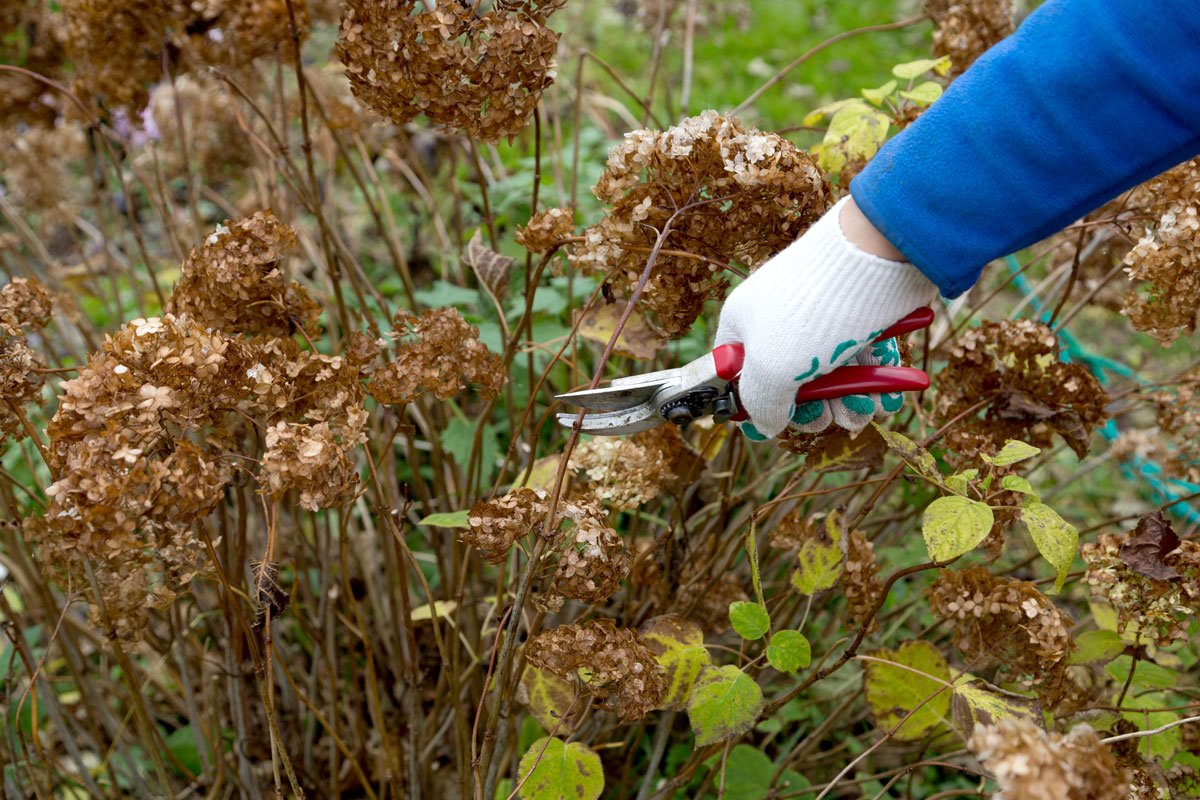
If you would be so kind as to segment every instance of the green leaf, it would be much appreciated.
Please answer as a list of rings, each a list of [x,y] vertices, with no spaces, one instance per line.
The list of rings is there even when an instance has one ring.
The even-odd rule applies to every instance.
[[[760,714],[764,703],[761,689],[754,680],[733,665],[721,667],[703,667],[693,687],[687,708],[690,724],[696,736],[696,747],[701,747],[741,735],[752,727]]]
[[[890,449],[895,452],[916,472],[936,482],[941,482],[941,475],[934,458],[926,449],[912,440],[900,433],[886,429],[876,423],[870,423],[876,428]]]
[[[603,792],[604,778],[599,757],[594,751],[582,744],[576,742],[568,744],[556,737],[538,739],[522,756],[519,766],[520,797],[529,800],[597,800]]]
[[[748,601],[735,601],[729,605],[729,618],[733,628],[743,639],[753,641],[762,638],[770,629],[770,618],[766,608],[756,602]]]
[[[864,98],[876,105],[880,105],[886,98],[897,89],[897,80],[890,80],[876,89],[862,89],[861,93]]]
[[[460,468],[465,471],[468,465],[475,434],[476,423],[454,415],[440,435],[443,449],[453,457]],[[488,485],[497,466],[496,462],[501,451],[497,438],[497,427],[490,423],[483,426],[481,445],[482,471],[482,485]]]
[[[891,122],[889,116],[859,100],[855,100],[836,111],[831,119],[822,142],[822,148],[819,161],[821,168],[831,173],[840,172],[850,160],[871,158],[885,139]]]
[[[469,527],[469,523],[468,519],[469,513],[468,509],[460,511],[429,514],[418,522],[419,525],[454,528],[465,528]]]
[[[1040,499],[1036,492],[1028,480],[1020,476],[1014,475],[1007,475],[1002,478],[1001,484],[1002,488],[1031,496],[1036,499]]]
[[[1137,752],[1148,759],[1160,759],[1166,761],[1172,758],[1182,745],[1182,728],[1178,726],[1159,733],[1136,739]],[[1151,730],[1177,721],[1180,717],[1180,712],[1174,711],[1130,712],[1121,714],[1125,719],[1133,723],[1140,730]],[[1145,694],[1138,697],[1136,703],[1138,707],[1149,708],[1163,708],[1177,702],[1155,694]]]
[[[1041,452],[1041,449],[1017,440],[1010,439],[1006,441],[1003,447],[995,456],[981,455],[983,460],[995,466],[1005,466],[1025,460],[1034,456]]]
[[[1069,664],[1078,665],[1107,662],[1112,660],[1123,653],[1126,645],[1122,637],[1114,631],[1104,630],[1096,630],[1083,633],[1075,638],[1076,649],[1072,652],[1069,658]]]
[[[967,682],[956,684],[951,704],[951,710],[954,721],[964,739],[968,739],[978,725],[993,725],[1003,718],[1024,718],[1033,722],[1039,727],[1045,728],[1042,708],[1036,698],[1028,697],[1001,689],[981,679],[974,679]]]
[[[807,668],[811,662],[811,646],[808,640],[801,632],[794,630],[782,630],[773,634],[766,650],[766,654],[769,664],[778,671],[789,674],[795,673],[800,669]]]
[[[978,469],[970,468],[959,472],[949,476],[944,479],[945,486],[952,491],[958,494],[966,494],[970,481],[974,479],[978,476]]]
[[[917,105],[923,107],[929,105],[938,99],[943,93],[943,87],[938,83],[934,81],[926,81],[916,85],[910,90],[899,92],[900,96],[911,101]]]
[[[894,76],[903,80],[912,80],[932,70],[944,75],[951,63],[949,57],[943,57],[938,59],[921,59],[896,65],[891,71]]]
[[[752,583],[758,603],[765,607],[760,575],[755,534],[755,526],[753,520],[750,529],[747,533],[745,545],[749,564],[751,571]]]
[[[1040,553],[1058,571],[1053,593],[1060,592],[1078,549],[1078,530],[1061,518],[1056,511],[1044,503],[1034,501],[1023,504],[1021,517]]]
[[[975,548],[990,532],[994,519],[992,509],[983,503],[956,495],[937,498],[926,508],[923,519],[922,530],[930,558],[938,562],[948,562]]]
[[[1138,660],[1130,688],[1141,689],[1168,689],[1174,687],[1181,677],[1178,671],[1144,660]],[[1119,686],[1123,686],[1124,682],[1128,679],[1132,658],[1127,655],[1121,655],[1106,665],[1105,670],[1112,676]],[[1145,698],[1139,698],[1139,702]]]
[[[442,280],[437,280],[429,288],[417,290],[415,294],[416,298],[421,304],[435,308],[447,306],[466,307],[480,305],[480,296],[478,290],[465,288]]]
[[[772,783],[778,768],[760,748],[740,743],[730,751],[725,761],[724,778],[724,800],[764,800],[771,795],[777,797],[809,786],[809,782],[791,769],[786,770]],[[719,765],[720,755],[715,755],[712,760]]]
[[[646,621],[639,630],[639,634],[666,672],[668,688],[661,708],[677,711],[685,709],[694,683],[702,668],[711,664],[711,657],[704,644],[702,630],[698,625],[679,615],[662,615]]]
[[[843,539],[841,527],[842,522],[840,513],[835,511],[826,516],[825,523],[825,537],[811,537],[803,543],[797,555],[798,566],[791,576],[791,584],[803,595],[811,595],[830,588],[835,584],[842,572],[844,558]]]
[[[194,778],[202,774],[203,767],[195,729],[190,725],[186,725],[171,732],[164,740],[166,747],[183,768]],[[212,751],[205,745],[210,762],[212,758]],[[178,768],[172,763],[174,771],[179,772]]]
[[[865,687],[867,700],[878,725],[884,732],[896,729],[895,738],[902,740],[919,739],[939,724],[949,713],[952,692],[944,687],[950,676],[946,661],[933,645],[922,640],[903,643],[897,650],[881,650],[871,654],[876,658],[902,666],[895,666],[877,661],[867,661],[865,668]],[[901,720],[911,712],[911,716],[901,725]]]

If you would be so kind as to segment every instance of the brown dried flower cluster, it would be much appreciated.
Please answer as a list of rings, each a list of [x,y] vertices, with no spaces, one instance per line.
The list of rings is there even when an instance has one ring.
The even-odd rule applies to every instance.
[[[608,523],[608,515],[594,497],[565,503],[564,512],[575,524],[564,534],[560,559],[554,576],[553,591],[564,597],[592,602],[606,600],[617,592],[630,567],[629,552],[624,540]]]
[[[1155,511],[1143,517],[1134,531],[1123,535],[1102,533],[1097,542],[1083,545],[1080,552],[1088,565],[1086,580],[1116,610],[1118,631],[1134,625],[1142,642],[1165,646],[1187,638],[1189,627],[1200,607],[1200,542],[1178,538],[1161,512]]]
[[[40,329],[49,324],[53,308],[51,295],[44,285],[36,280],[21,278],[14,278],[0,290],[0,335],[13,336],[21,336],[26,328]]]
[[[618,509],[630,509],[644,504],[666,493],[683,487],[685,481],[696,480],[701,466],[699,456],[693,452],[675,426],[662,425],[628,438],[610,437],[596,437],[576,447],[571,456],[571,467],[586,478],[588,489],[596,496]]]
[[[447,400],[472,383],[486,400],[495,398],[503,385],[505,377],[501,360],[480,341],[478,329],[468,324],[457,310],[448,307],[427,310],[419,316],[405,309],[398,310],[393,322],[396,337],[412,337],[400,344],[395,359],[375,372],[368,386],[368,393],[381,403],[398,404],[410,402],[424,392],[432,392],[438,399]]]
[[[980,452],[996,452],[1008,438],[1021,440],[1043,448],[1050,446],[1053,433],[1059,434],[1081,459],[1087,453],[1091,432],[1106,419],[1107,395],[1091,372],[1081,364],[1060,361],[1056,337],[1046,325],[1030,320],[984,322],[980,327],[966,331],[958,340],[946,367],[939,373],[937,411],[944,422],[955,418],[987,399],[982,415],[972,413],[955,424],[945,437],[950,447],[965,457]]]
[[[1169,435],[1170,447],[1165,447],[1165,442],[1155,438],[1150,443],[1169,475],[1200,484],[1200,369],[1193,369],[1184,374],[1174,386],[1174,391],[1157,393],[1154,397],[1157,408],[1157,420],[1160,430]]]
[[[18,65],[32,72],[50,77],[58,77],[64,61],[63,44],[65,32],[60,12],[43,0],[6,0],[0,7],[0,63]],[[43,83],[20,74],[0,71],[0,123],[22,123],[47,126],[53,124],[61,109],[61,96]]]
[[[236,68],[291,44],[286,0],[208,0],[65,0],[63,7],[67,25],[66,51],[74,68],[72,91],[86,102],[98,104],[110,109],[124,108],[136,111],[147,105],[149,87],[162,79],[164,54],[172,63],[172,70],[178,74],[207,63]],[[309,26],[304,0],[292,0],[299,30],[305,32]]]
[[[30,347],[24,336],[26,329],[41,329],[49,323],[52,307],[50,294],[39,281],[20,278],[14,278],[0,290],[0,399],[0,446],[9,437],[21,437],[25,436],[24,426],[18,414],[21,407],[37,399],[44,383],[44,363],[38,353]]]
[[[69,221],[77,209],[79,193],[74,190],[71,167],[84,153],[85,137],[78,125],[62,122],[52,127],[33,127],[21,133],[11,129],[0,129],[0,152],[4,152],[4,158],[0,160],[0,177],[20,208],[27,212],[39,212],[43,216],[38,221],[42,228]]]
[[[433,122],[488,142],[516,135],[524,126],[555,74],[555,54],[560,35],[545,25],[548,17],[563,5],[564,0],[507,0],[480,14],[476,4],[445,2],[432,7],[408,0],[347,0],[340,28],[337,55],[345,65],[355,95],[376,112],[400,125],[423,113]]]
[[[1126,800],[1129,789],[1127,772],[1118,766],[1110,749],[1103,744],[1094,730],[1086,725],[1077,726],[1065,734],[1054,732],[1048,733],[1032,721],[1023,717],[1010,717],[975,729],[968,746],[998,781],[1004,800]]]
[[[525,648],[526,657],[531,664],[569,681],[580,681],[582,689],[601,700],[625,722],[639,719],[660,706],[668,688],[664,671],[634,629],[617,629],[610,619],[597,619],[586,622],[562,626],[541,633],[530,639]]]
[[[463,542],[479,551],[482,558],[490,563],[497,564],[505,559],[514,542],[533,532],[541,532],[549,510],[545,501],[547,492],[521,487],[493,500],[476,502],[468,516],[469,528],[460,536]]]
[[[551,208],[533,215],[526,226],[518,229],[515,235],[515,240],[529,251],[535,253],[547,253],[574,231],[574,209],[569,207]]]
[[[232,334],[249,334],[288,338],[298,329],[316,335],[320,307],[298,283],[287,280],[283,269],[284,253],[296,243],[295,230],[277,219],[271,211],[260,211],[251,216],[218,226],[200,247],[192,250],[182,267],[182,277],[168,305],[168,312],[187,315],[199,323]]]
[[[1143,288],[1131,292],[1126,298],[1124,310],[1135,328],[1148,333],[1168,345],[1184,332],[1190,334],[1196,330],[1197,314],[1200,309],[1200,158],[1195,158],[1172,169],[1147,183],[1136,192],[1136,197],[1145,201],[1145,212],[1156,221],[1125,257],[1130,281],[1144,282]]]
[[[883,592],[883,583],[878,579],[879,566],[876,560],[873,544],[862,531],[855,529],[850,531],[848,538],[848,547],[839,583],[847,600],[850,619],[860,625],[865,624],[870,618],[873,628],[876,622],[870,616]]]
[[[149,129],[141,132],[150,147],[139,158],[140,163],[150,161],[149,169],[155,168],[152,159],[156,159],[159,167],[169,173],[178,173],[191,165],[209,183],[239,175],[254,162],[254,151],[243,125],[248,125],[252,117],[240,115],[233,96],[220,80],[203,74],[185,74],[171,83],[161,82],[151,90],[147,110],[142,114],[143,124]]]
[[[963,72],[988,49],[1014,31],[1013,0],[925,0],[925,11],[933,20],[935,27],[933,34],[933,50],[936,55],[950,57],[952,65],[952,74],[957,75]]]
[[[606,277],[617,290],[629,294],[640,279],[656,236],[679,209],[688,208],[673,219],[667,248],[688,253],[693,257],[661,253],[639,300],[640,309],[651,312],[664,333],[680,337],[700,315],[704,301],[723,298],[728,285],[722,267],[733,262],[753,269],[796,239],[830,206],[830,186],[813,158],[782,137],[744,127],[709,110],[665,131],[637,130],[626,134],[624,142],[610,150],[606,170],[593,190],[597,198],[613,207],[603,220],[585,231],[585,242],[576,248],[571,258],[583,272]]]
[[[934,614],[954,628],[956,646],[971,660],[997,661],[1019,674],[1056,677],[1074,646],[1069,630],[1073,622],[1030,582],[991,576],[985,567],[974,567],[963,571],[943,570],[929,589],[929,602]]]

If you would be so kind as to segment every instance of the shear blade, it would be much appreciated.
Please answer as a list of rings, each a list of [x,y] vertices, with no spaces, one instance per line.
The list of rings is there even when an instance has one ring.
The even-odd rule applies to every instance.
[[[614,385],[607,387],[573,392],[557,395],[556,399],[593,411],[603,412],[629,410],[648,402],[665,384],[657,382],[633,385]]]
[[[599,413],[589,413],[584,415],[580,428],[581,433],[600,435],[622,435],[636,433],[654,428],[664,421],[653,404],[648,403],[629,408]],[[563,413],[556,414],[557,421],[566,428],[573,428],[578,418],[578,413]]]

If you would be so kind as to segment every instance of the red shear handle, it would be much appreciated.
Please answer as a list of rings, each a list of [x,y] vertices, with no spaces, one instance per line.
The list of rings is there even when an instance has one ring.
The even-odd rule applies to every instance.
[[[735,381],[740,374],[744,359],[744,347],[739,344],[730,344],[717,347],[712,352],[718,376],[724,380]],[[928,307],[921,307],[903,318],[876,337],[875,342],[883,341],[927,327],[933,322],[934,311]],[[912,381],[906,380],[904,386],[895,389],[879,384],[880,388],[872,389],[857,389],[828,396],[803,398],[804,399],[825,399],[857,393],[922,390],[928,387],[927,375],[923,386],[913,386],[907,385]],[[835,374],[841,375],[848,368],[843,367],[803,387],[801,393],[810,386],[824,380]],[[886,368],[890,370],[904,369],[908,368]],[[919,372],[919,370],[906,370],[912,372]],[[900,380],[896,376],[890,380]],[[885,369],[883,368],[865,368],[869,369]],[[863,378],[849,380],[863,380]]]

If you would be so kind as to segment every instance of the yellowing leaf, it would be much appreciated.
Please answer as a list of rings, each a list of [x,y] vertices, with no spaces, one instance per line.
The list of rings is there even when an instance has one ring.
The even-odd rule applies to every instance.
[[[825,522],[825,538],[812,537],[805,541],[797,554],[798,566],[791,576],[791,584],[803,595],[811,595],[817,592],[831,588],[841,575],[845,553],[841,525],[841,514],[835,510],[827,516]]]
[[[996,466],[1005,466],[1025,460],[1034,456],[1041,452],[1040,448],[1035,447],[1024,442],[1009,439],[995,456],[980,455],[983,460]]]
[[[811,645],[805,636],[797,630],[783,630],[773,634],[766,650],[766,654],[769,664],[776,670],[784,673],[791,674],[801,669],[808,667],[811,662]]]
[[[833,102],[817,108],[807,114],[802,120],[801,124],[805,126],[812,126],[816,124],[826,117],[834,114],[838,111],[845,107],[862,103],[856,98],[850,98]]]
[[[1021,517],[1040,553],[1057,571],[1053,593],[1060,592],[1078,549],[1078,530],[1061,518],[1055,510],[1043,503],[1034,501],[1023,504]]]
[[[952,491],[959,494],[966,494],[970,481],[974,479],[978,476],[978,469],[970,468],[946,477],[944,481],[946,487]]]
[[[900,96],[911,101],[921,107],[928,106],[939,98],[943,92],[943,87],[938,83],[934,81],[925,81],[913,87],[913,89],[899,92]]]
[[[614,349],[615,354],[646,360],[652,359],[667,342],[654,332],[640,313],[633,313],[622,329]],[[597,343],[603,347],[608,344],[624,311],[624,304],[620,303],[598,305],[579,322],[578,332],[581,337]],[[576,312],[576,319],[581,312]]]
[[[514,485],[514,488],[525,487],[549,490],[553,488],[561,458],[561,454],[553,454],[538,459],[534,462],[526,481],[524,471],[521,472],[521,482]]]
[[[568,735],[574,728],[580,714],[586,708],[586,703],[574,703],[576,692],[571,683],[543,669],[527,663],[517,690],[517,699],[528,708],[531,714],[545,730]]]
[[[876,105],[880,105],[886,97],[896,90],[897,86],[896,80],[890,80],[876,89],[862,89],[861,93],[864,98]]]
[[[721,667],[707,666],[703,668],[693,688],[687,707],[690,724],[696,736],[696,747],[700,747],[729,739],[744,733],[752,727],[761,712],[763,705],[763,697],[761,689],[753,679],[732,665]]]
[[[943,57],[938,59],[921,59],[896,65],[892,70],[892,74],[896,77],[903,80],[912,80],[931,70],[943,75],[950,65],[949,57]]]
[[[453,612],[457,607],[457,602],[453,601],[442,601],[438,600],[431,608],[430,604],[426,604],[413,608],[410,613],[410,619],[415,622],[428,621],[432,619],[435,613],[438,618],[447,616]]]
[[[951,705],[953,719],[964,739],[969,738],[977,725],[993,725],[1003,718],[1025,718],[1044,728],[1043,712],[1037,699],[1009,692],[980,679],[976,679],[963,683],[956,684]]]
[[[877,429],[890,449],[897,453],[914,471],[937,482],[941,482],[941,475],[934,458],[926,449],[912,440],[900,433],[886,429],[876,423],[871,424]]]
[[[668,689],[661,707],[668,710],[683,710],[686,706],[694,683],[702,668],[711,664],[711,657],[704,645],[703,633],[698,625],[678,615],[664,615],[647,620],[641,627],[638,633],[666,672]]]
[[[1073,665],[1108,662],[1120,655],[1124,652],[1126,645],[1123,637],[1114,631],[1101,629],[1083,633],[1075,637],[1076,648],[1069,657],[1069,663]]]
[[[890,125],[890,117],[860,100],[854,100],[838,110],[831,119],[822,142],[823,147],[819,160],[821,168],[831,173],[840,172],[850,160],[871,158],[877,151],[885,139]]]
[[[556,737],[547,737],[535,741],[521,758],[519,765],[519,796],[528,800],[597,800],[603,792],[604,778],[599,756],[588,747],[577,742],[568,744]]]
[[[865,688],[867,700],[879,728],[886,732],[896,729],[895,738],[902,740],[919,739],[939,724],[949,712],[952,692],[943,685],[949,681],[949,669],[945,660],[934,646],[922,640],[903,643],[897,650],[882,650],[872,654],[876,658],[901,666],[867,660],[865,667]],[[901,720],[911,712],[911,716],[901,725]]]
[[[993,512],[986,504],[956,495],[937,498],[927,507],[923,518],[922,531],[932,561],[947,562],[968,552],[980,544],[990,531],[994,520]]]
[[[756,602],[748,601],[735,601],[729,605],[729,619],[734,630],[744,639],[752,641],[762,638],[770,630],[770,618],[765,607]]]

